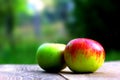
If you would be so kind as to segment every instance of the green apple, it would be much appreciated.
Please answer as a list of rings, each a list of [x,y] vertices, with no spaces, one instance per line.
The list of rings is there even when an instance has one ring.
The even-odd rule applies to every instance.
[[[69,42],[68,43],[66,46],[64,53],[64,58],[67,65],[73,72],[81,73],[90,72],[94,72],[99,68],[101,67],[104,62],[105,56],[105,52],[103,46],[98,42],[94,40],[86,38],[76,38],[78,39],[74,39]]]
[[[58,72],[65,68],[66,66],[64,59],[64,50],[66,46],[65,44],[55,43],[44,43],[40,45],[37,51],[37,56],[36,54],[37,60],[37,61],[40,67],[43,69],[48,72]]]

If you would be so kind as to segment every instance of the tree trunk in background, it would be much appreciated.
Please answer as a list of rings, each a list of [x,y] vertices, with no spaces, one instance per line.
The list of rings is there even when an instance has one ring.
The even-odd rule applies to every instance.
[[[6,33],[9,43],[12,49],[13,47],[14,49],[14,40],[13,36],[14,38],[13,33],[14,28],[15,22],[14,24],[15,20],[14,20],[15,18],[14,15],[15,17],[14,12],[12,2],[11,0],[7,0],[6,5],[7,3],[7,9],[5,19],[6,19],[5,22],[6,20],[5,24],[6,22],[5,28],[6,26]]]

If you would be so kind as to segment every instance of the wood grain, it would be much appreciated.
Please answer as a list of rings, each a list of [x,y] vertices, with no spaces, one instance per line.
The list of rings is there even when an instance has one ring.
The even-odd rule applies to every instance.
[[[120,80],[120,61],[113,61],[111,62],[105,62],[103,66],[95,72],[93,73],[89,73],[85,74],[87,73],[77,74],[73,73],[68,67],[63,70],[59,73],[48,73],[46,72],[37,65],[38,64],[32,65],[26,65],[28,64],[24,65],[18,64],[19,65],[9,64],[4,64],[0,65],[0,80]]]
[[[0,80],[65,80],[63,77],[58,74],[60,73],[47,73],[41,69],[38,65],[0,65]]]
[[[113,62],[105,62],[104,65],[95,72],[93,73],[88,73],[76,74],[72,73],[67,67],[62,73],[61,71],[61,75],[62,75],[68,79],[71,80],[120,80],[120,61],[115,61]]]

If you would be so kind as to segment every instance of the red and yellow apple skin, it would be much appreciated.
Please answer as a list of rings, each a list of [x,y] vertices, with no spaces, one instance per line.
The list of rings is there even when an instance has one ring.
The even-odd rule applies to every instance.
[[[48,72],[58,72],[66,67],[66,65],[64,59],[64,50],[66,46],[65,44],[53,43],[42,43],[44,44],[40,45],[37,51],[37,56],[36,54],[37,60],[37,61],[40,67],[43,69]]]
[[[69,42],[66,46],[64,53],[64,58],[67,65],[73,72],[81,73],[90,72],[94,72],[99,68],[101,67],[104,62],[105,58],[105,53],[104,49],[100,43],[94,40],[86,38],[76,38],[78,39],[74,39]]]

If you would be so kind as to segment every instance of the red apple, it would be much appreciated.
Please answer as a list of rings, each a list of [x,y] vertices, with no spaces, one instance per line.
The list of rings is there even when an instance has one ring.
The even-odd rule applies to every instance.
[[[86,72],[93,72],[97,70],[97,69],[101,67],[104,62],[105,58],[105,52],[103,46],[98,42],[94,40],[86,38],[76,38],[78,39],[74,39],[69,42],[66,46],[64,53],[64,58],[67,65],[73,72],[79,72],[77,73]]]

